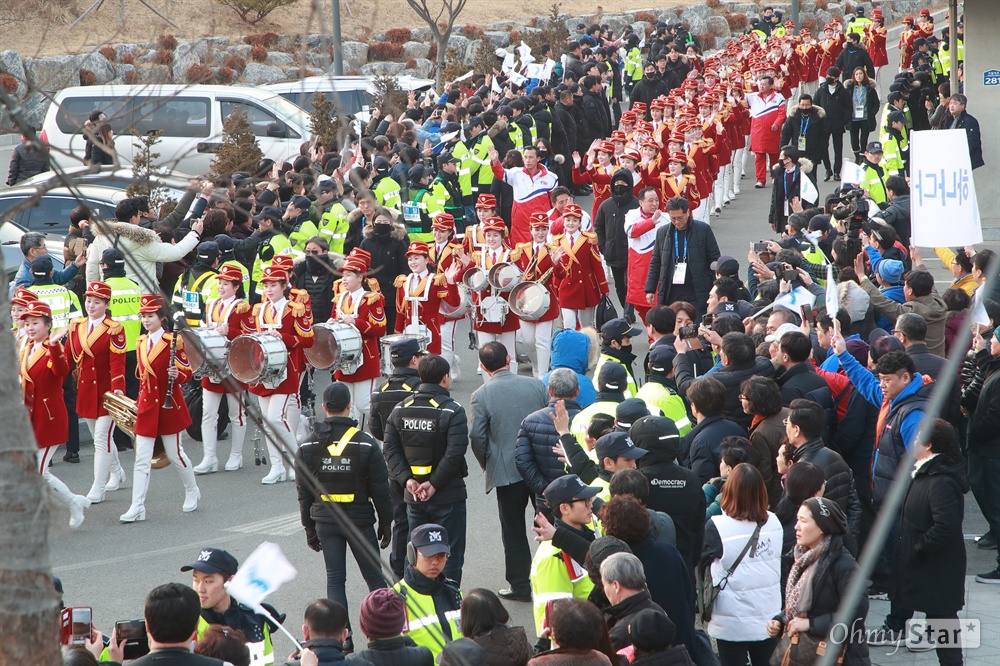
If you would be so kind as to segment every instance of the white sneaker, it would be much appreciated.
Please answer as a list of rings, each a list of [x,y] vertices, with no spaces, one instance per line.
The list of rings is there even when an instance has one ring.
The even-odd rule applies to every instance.
[[[287,477],[284,467],[276,467],[272,466],[271,472],[261,480],[263,485],[272,485],[281,481],[285,481]]]
[[[184,512],[192,512],[196,510],[198,506],[198,502],[200,498],[200,489],[196,487],[192,490],[186,490],[185,495],[185,500],[181,510]]]
[[[85,520],[84,509],[90,507],[92,503],[88,498],[80,495],[75,495],[69,506],[70,510],[70,517],[69,524],[70,528],[75,529],[80,527]]]

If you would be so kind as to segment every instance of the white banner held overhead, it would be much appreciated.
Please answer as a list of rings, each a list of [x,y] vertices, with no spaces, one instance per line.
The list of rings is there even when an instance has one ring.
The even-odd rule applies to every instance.
[[[841,175],[841,185],[856,185],[862,182],[865,178],[864,170],[860,165],[845,159],[842,163]]]
[[[912,232],[911,245],[922,247],[960,246],[979,244],[983,241],[981,222],[965,130],[916,131],[911,135],[910,150],[911,195],[910,201]]]
[[[832,320],[835,317],[839,309],[839,299],[838,286],[834,279],[833,268],[833,264],[828,264],[827,269],[827,279],[825,299],[825,304],[827,313]]]

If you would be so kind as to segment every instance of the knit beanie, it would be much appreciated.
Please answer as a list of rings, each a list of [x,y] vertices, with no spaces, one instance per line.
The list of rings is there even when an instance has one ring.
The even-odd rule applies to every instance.
[[[847,531],[847,522],[845,514],[837,503],[826,498],[819,497],[807,499],[804,503],[809,509],[815,522],[824,535],[844,535]]]
[[[405,623],[405,609],[402,597],[390,588],[383,588],[372,591],[361,603],[359,621],[360,627],[365,636],[370,640],[395,637],[401,634]]]

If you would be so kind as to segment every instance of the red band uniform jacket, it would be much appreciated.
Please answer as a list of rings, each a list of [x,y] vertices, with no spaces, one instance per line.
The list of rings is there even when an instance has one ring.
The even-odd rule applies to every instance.
[[[559,262],[566,275],[559,283],[558,292],[560,308],[580,310],[596,306],[600,301],[603,294],[608,294],[609,288],[603,267],[596,233],[590,232],[578,232],[576,239],[571,245],[568,234],[562,234],[553,239],[553,245],[561,245],[565,252]]]
[[[298,393],[301,373],[305,365],[304,349],[312,347],[314,343],[311,313],[303,303],[285,300],[275,304],[264,302],[254,305],[251,322],[256,333],[278,330],[288,352],[287,370],[285,379],[275,388],[268,388],[261,384],[248,385],[248,390],[255,395],[267,397],[275,394],[289,395]]]
[[[87,419],[96,419],[108,414],[104,406],[104,393],[117,390],[125,394],[125,356],[127,340],[123,325],[106,315],[90,332],[90,317],[84,317],[73,320],[67,337],[66,352],[68,359],[76,364],[77,386],[76,410],[79,417]]]
[[[440,306],[443,301],[454,307],[461,303],[457,285],[447,283],[445,275],[428,271],[422,278],[413,274],[397,276],[394,282],[396,289],[396,316],[394,333],[403,333],[406,326],[411,323],[411,308],[415,303],[417,310],[417,320],[430,330],[432,338],[427,349],[428,353],[441,354],[441,321]],[[408,293],[419,300],[415,301],[407,297]]]
[[[386,320],[383,294],[376,292],[363,292],[359,302],[355,302],[353,296],[344,290],[334,300],[333,317],[337,319],[344,317],[355,317],[354,325],[362,335],[362,365],[352,374],[345,373],[338,368],[333,375],[337,381],[350,382],[358,382],[379,377],[381,372],[379,348],[381,339],[386,333]]]
[[[63,383],[69,370],[62,343],[50,344],[48,340],[37,346],[26,340],[20,354],[20,377],[24,398],[24,403],[29,412],[37,447],[41,449],[66,443],[68,430],[68,416],[63,397]]]
[[[252,309],[247,300],[236,298],[227,303],[221,298],[210,300],[206,307],[206,317],[209,325],[215,325],[225,322],[228,326],[226,338],[230,341],[241,335],[254,332]],[[202,377],[201,384],[202,388],[214,393],[227,393],[227,385],[231,387],[230,380],[242,387],[245,386],[230,375],[227,381],[220,383],[215,383],[207,376]]]
[[[152,437],[171,435],[183,431],[192,423],[180,386],[191,379],[192,375],[189,361],[183,347],[183,339],[178,339],[175,361],[178,373],[173,385],[171,409],[164,408],[169,382],[167,375],[170,363],[172,333],[165,332],[148,350],[148,334],[141,335],[137,341],[137,376],[140,382],[135,432],[137,436]]]
[[[536,253],[533,241],[519,244],[516,249],[521,253],[516,263],[523,270],[523,281],[538,281],[548,272],[552,270],[544,284],[550,295],[550,304],[546,312],[533,322],[542,322],[556,319],[560,313],[560,304],[558,296],[558,283],[566,277],[566,272],[562,265],[555,265],[552,260],[549,246],[543,243]]]

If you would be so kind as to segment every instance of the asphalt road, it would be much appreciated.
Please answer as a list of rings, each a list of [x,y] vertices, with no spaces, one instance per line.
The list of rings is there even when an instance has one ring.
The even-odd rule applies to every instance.
[[[250,466],[236,472],[222,472],[198,478],[202,496],[197,512],[182,514],[183,489],[171,468],[153,471],[147,503],[147,521],[129,525],[120,524],[117,519],[130,505],[130,489],[109,493],[107,501],[88,510],[85,524],[73,533],[66,526],[68,511],[54,501],[50,531],[53,572],[63,580],[66,605],[92,605],[96,626],[108,632],[115,621],[141,617],[144,597],[154,586],[170,581],[191,582],[179,568],[195,559],[203,546],[225,547],[241,561],[263,541],[277,542],[299,573],[268,600],[289,616],[285,626],[298,635],[304,608],[312,600],[325,595],[325,570],[321,555],[308,550],[298,518],[298,507],[293,483],[264,486],[259,483],[267,470]],[[484,494],[483,475],[470,452],[468,544],[463,589],[506,587],[495,497]],[[732,255],[744,263],[750,242],[770,237],[766,219],[771,189],[755,190],[746,178],[742,195],[711,224],[724,254]],[[77,493],[86,493],[92,480],[92,451],[85,442],[80,465],[65,464],[57,454],[53,471]],[[473,371],[477,364],[475,353],[459,343],[463,374],[453,387],[453,395],[462,405],[469,406],[471,392],[481,384]],[[358,607],[367,590],[354,562],[349,558],[348,594],[352,620],[356,624]],[[967,503],[966,533],[979,534],[986,526],[970,494]],[[976,573],[993,568],[993,555],[970,548],[969,572]],[[514,623],[532,627],[530,603],[508,603]],[[201,443],[185,441],[186,450],[195,463],[201,459]],[[287,655],[291,648],[288,639],[277,637],[279,655]],[[126,452],[123,459],[131,481],[132,452]],[[634,341],[640,359],[645,352],[646,340]],[[945,281],[944,267],[937,264],[938,280]],[[832,184],[820,183],[821,195],[829,192]],[[457,338],[465,341],[467,328],[463,324]],[[228,451],[228,440],[219,443],[224,456]],[[364,638],[356,636],[358,646]]]

